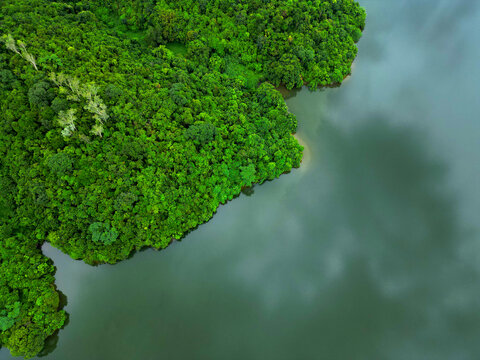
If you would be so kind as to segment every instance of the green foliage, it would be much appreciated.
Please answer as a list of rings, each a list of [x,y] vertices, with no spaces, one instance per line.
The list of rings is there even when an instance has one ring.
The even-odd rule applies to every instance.
[[[255,176],[256,172],[255,166],[253,164],[249,164],[251,165],[241,167],[241,177],[245,187],[246,186],[248,187],[250,186],[255,182],[256,178]]]
[[[54,284],[54,266],[40,251],[41,244],[47,241],[71,256],[91,264],[114,263],[128,257],[131,252],[144,247],[164,248],[213,216],[218,206],[238,195],[243,188],[275,178],[301,164],[302,148],[292,135],[298,124],[274,86],[282,83],[290,89],[307,84],[312,88],[340,83],[348,74],[357,51],[356,46],[365,22],[365,12],[352,0],[244,1],[155,0],[67,2],[40,0],[3,0],[0,4],[0,23],[4,34],[0,51],[0,282],[0,344],[9,348],[14,355],[34,356],[42,349],[45,339],[61,328],[65,319]],[[39,69],[32,54],[39,56]]]
[[[123,92],[122,89],[112,84],[108,84],[104,89],[103,93],[103,97],[108,101],[114,103],[120,98]]]
[[[36,83],[29,89],[28,94],[29,101],[32,106],[43,107],[49,105],[51,100],[54,98],[54,93],[50,92],[50,84],[45,81],[41,81]]]
[[[186,105],[189,101],[189,96],[188,91],[184,83],[176,83],[174,84],[173,84],[170,90],[170,97],[177,105],[182,106]]]
[[[138,196],[135,194],[131,192],[124,192],[120,194],[119,195],[116,200],[114,206],[117,211],[131,211],[133,206],[138,200]]]
[[[3,310],[0,310],[0,331],[5,331],[9,329],[14,325],[16,320],[20,314],[20,310],[21,302],[17,301],[12,305],[14,306],[8,305],[7,304],[7,308]]]
[[[188,51],[187,56],[196,61],[205,63],[213,53],[223,57],[228,56],[255,73],[264,75],[267,80],[277,85],[282,82],[289,89],[307,84],[313,88],[340,83],[350,72],[350,66],[357,53],[356,43],[360,38],[365,22],[365,11],[353,0],[338,0],[288,1],[280,0],[235,2],[227,1],[166,0],[161,2],[146,1],[154,11],[143,14],[144,26],[149,27],[146,41],[155,46],[171,42],[186,44]],[[129,10],[128,2],[121,1],[116,12],[126,15]]]
[[[0,69],[0,88],[4,88],[6,90],[11,90],[12,86],[15,81],[15,77],[13,73],[9,70],[5,69]]]
[[[92,235],[92,240],[96,243],[100,243],[106,245],[110,245],[114,243],[118,237],[118,233],[115,228],[113,228],[107,223],[95,222],[89,226],[88,230]]]
[[[54,68],[58,68],[63,66],[63,64],[60,58],[55,54],[50,54],[43,57],[38,60],[38,63],[42,64],[47,62],[51,64]]]
[[[59,152],[49,157],[47,161],[47,165],[52,173],[54,173],[58,176],[64,175],[68,173],[72,170],[73,162],[69,155],[62,152]]]
[[[59,309],[59,296],[53,284],[54,280],[53,274],[55,270],[50,260],[43,255],[37,245],[38,239],[25,237],[18,221],[14,227],[5,223],[5,217],[0,217],[0,235],[2,235],[2,243],[0,247],[0,305],[0,343],[8,347],[14,356],[22,355],[30,359],[43,349],[45,339],[53,334],[64,325],[65,313]]]
[[[89,11],[82,11],[77,14],[77,19],[79,23],[87,24],[86,23],[97,21],[96,20],[95,14]]]
[[[193,142],[200,145],[205,144],[211,141],[216,137],[217,131],[216,127],[212,124],[206,123],[196,124],[192,125],[186,130],[184,135],[186,140],[193,140]]]
[[[286,84],[287,89],[291,90],[295,87],[299,87],[303,86],[302,67],[299,59],[295,55],[289,54],[284,54],[281,58],[278,63],[273,64],[269,67],[268,72],[269,79],[271,79],[277,86],[281,84]]]
[[[66,111],[68,109],[69,105],[68,101],[60,97],[55,97],[51,104],[51,107],[54,112],[58,114],[58,113],[62,111]]]

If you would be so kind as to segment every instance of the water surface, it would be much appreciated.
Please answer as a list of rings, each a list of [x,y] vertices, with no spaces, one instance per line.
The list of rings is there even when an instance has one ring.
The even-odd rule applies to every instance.
[[[221,207],[212,220],[163,252],[146,250],[115,266],[89,267],[46,245],[43,250],[56,261],[58,287],[68,298],[69,325],[60,332],[56,349],[43,358],[51,360],[196,359],[284,359],[367,360],[378,359],[409,360],[480,359],[480,233],[478,218],[480,211],[480,122],[478,116],[480,109],[480,44],[473,35],[480,33],[480,8],[475,1],[406,0],[402,1],[361,0],[369,15],[352,77],[339,88],[312,93],[304,89],[287,101],[290,110],[298,116],[298,134],[308,147],[309,158],[300,169],[253,189],[251,196],[244,195]],[[0,359],[12,358],[2,349]]]

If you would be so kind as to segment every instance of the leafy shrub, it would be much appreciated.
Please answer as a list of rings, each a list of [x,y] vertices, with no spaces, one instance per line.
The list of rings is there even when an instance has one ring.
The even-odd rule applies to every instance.
[[[15,323],[16,318],[19,316],[21,303],[19,302],[15,302],[13,306],[9,306],[8,305],[6,309],[0,311],[0,329],[1,331],[5,331],[11,328]]]
[[[54,112],[58,114],[59,112],[64,111],[68,109],[69,105],[68,101],[64,99],[59,97],[54,97],[56,98],[52,101],[51,108],[52,108]]]
[[[208,123],[202,123],[200,124],[196,124],[192,125],[185,131],[184,136],[186,140],[192,140],[196,144],[205,144],[211,141],[216,137],[217,131],[216,127],[212,124]]]
[[[92,240],[96,243],[100,243],[106,245],[111,245],[116,241],[118,237],[118,233],[115,228],[111,227],[109,223],[95,222],[89,226],[88,230],[92,235]]]
[[[106,100],[106,101],[115,103],[122,94],[122,90],[118,87],[112,84],[109,84],[104,88],[103,92],[103,96]]]
[[[45,81],[40,81],[35,84],[29,89],[28,94],[29,101],[31,105],[39,107],[48,106],[53,98],[54,97],[53,93],[49,91],[50,87],[51,87],[49,83]]]
[[[47,164],[51,171],[52,172],[59,176],[65,175],[71,171],[73,166],[73,162],[71,158],[66,154],[62,152],[53,155],[48,158],[47,163]]]
[[[89,11],[82,11],[77,14],[77,18],[78,22],[86,24],[86,23],[95,22],[96,20],[95,14]]]
[[[14,75],[10,70],[4,69],[0,69],[0,88],[2,87],[6,90],[11,90],[14,83],[16,79]]]
[[[131,208],[138,199],[138,196],[133,193],[129,192],[122,192],[117,198],[115,202],[115,209],[118,211],[126,211],[131,210]]]
[[[185,85],[181,83],[177,83],[173,84],[170,90],[170,96],[171,98],[177,105],[182,106],[186,105],[189,102],[187,90]]]

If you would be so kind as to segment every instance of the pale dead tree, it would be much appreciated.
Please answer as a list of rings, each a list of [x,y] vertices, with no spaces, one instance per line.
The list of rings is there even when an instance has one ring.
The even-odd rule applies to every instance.
[[[88,87],[89,93],[92,95],[90,96],[96,97],[98,93],[99,89],[95,84],[89,84]]]
[[[108,118],[109,117],[106,111],[107,109],[106,105],[104,104],[102,99],[98,96],[95,96],[94,98],[90,100],[84,108],[88,111],[94,114],[94,118],[101,123],[104,123]]]
[[[54,72],[50,72],[49,77],[50,80],[56,85],[60,87],[61,85],[62,87],[66,80],[66,79],[65,75],[62,73],[58,73],[58,74]]]
[[[83,134],[79,134],[79,139],[82,141],[86,143],[90,143],[90,139],[87,135]]]
[[[66,79],[66,83],[67,85],[70,89],[72,93],[69,98],[75,101],[79,101],[82,96],[80,84],[80,82],[78,78],[71,76],[67,76]]]
[[[26,60],[31,63],[34,68],[38,71],[38,69],[36,63],[35,57],[29,53],[26,49],[26,44],[20,41],[17,41],[18,44],[21,50],[21,56]]]
[[[15,41],[11,34],[7,34],[9,35],[4,36],[4,41],[7,48],[8,49],[14,52],[22,57],[26,60],[34,67],[37,72],[38,68],[36,62],[35,57],[26,50],[26,44],[21,41]],[[17,47],[17,43],[20,49],[20,51]]]
[[[60,111],[58,115],[59,115],[58,121],[60,125],[65,128],[61,132],[64,137],[68,137],[71,136],[76,129],[75,122],[76,118],[75,113],[76,113],[76,109],[70,109],[66,111]]]
[[[64,84],[67,88],[67,99],[78,101],[81,99],[85,99],[86,103],[84,109],[90,112],[95,120],[95,124],[92,128],[90,132],[94,135],[101,137],[103,136],[103,125],[109,117],[107,113],[107,107],[101,98],[98,94],[99,88],[94,84],[81,85],[79,79],[72,76],[65,75],[62,73],[57,74],[53,72],[49,74],[49,79],[58,86],[62,87]],[[75,115],[76,109],[71,109],[66,112],[62,110],[59,114],[59,124],[63,127],[62,134],[64,136],[71,136],[76,129],[75,124],[76,117]]]
[[[92,128],[90,132],[94,135],[101,137],[103,137],[103,128],[102,124],[100,124],[96,123]]]
[[[79,101],[81,97],[85,97],[83,87],[80,83],[80,81],[78,78],[61,73],[57,73],[51,72],[49,75],[49,79],[59,87],[65,86],[71,91],[67,96],[70,100]]]
[[[62,136],[66,137],[70,137],[74,132],[76,130],[74,126],[70,125],[66,127],[61,131]]]
[[[17,48],[16,43],[14,39],[11,34],[7,34],[5,40],[5,44],[7,48],[8,49],[20,55],[22,55],[21,54]]]
[[[54,72],[50,72],[48,75],[48,79],[54,83],[55,85],[60,86],[61,86],[60,82],[57,79],[57,74]]]
[[[99,88],[94,84],[89,84],[82,87],[82,96],[88,100],[88,101],[92,101],[92,98],[98,97],[97,96]]]
[[[66,126],[74,123],[76,119],[76,118],[75,114],[77,110],[72,108],[66,111],[60,111],[59,114],[59,118],[58,120],[60,125],[62,126]]]

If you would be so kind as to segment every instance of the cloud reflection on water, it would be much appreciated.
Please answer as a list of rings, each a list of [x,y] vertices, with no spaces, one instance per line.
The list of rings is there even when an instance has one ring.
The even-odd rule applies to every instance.
[[[479,46],[469,43],[480,24],[477,1],[415,1],[391,2],[363,0],[369,14],[366,34],[361,41],[356,70],[346,86],[314,94],[303,91],[288,102],[293,113],[297,114],[301,136],[309,145],[312,156],[308,168],[254,188],[254,196],[241,196],[222,208],[212,220],[164,252],[145,251],[116,266],[90,268],[48,248],[58,267],[58,286],[68,296],[72,322],[60,334],[58,348],[44,359],[193,359],[288,359],[369,360],[374,359],[468,360],[480,358],[480,260],[478,217],[479,204],[478,123]]]

